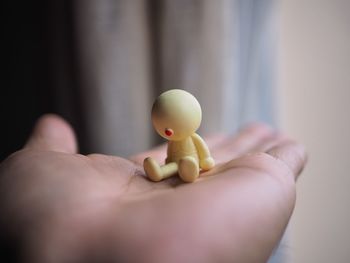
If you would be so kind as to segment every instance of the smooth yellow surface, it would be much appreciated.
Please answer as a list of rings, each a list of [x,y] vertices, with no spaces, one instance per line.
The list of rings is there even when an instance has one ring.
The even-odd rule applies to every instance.
[[[200,105],[196,98],[191,94],[183,90],[174,89],[162,93],[155,101],[152,108],[152,119],[153,125],[159,134],[166,139],[174,141],[183,140],[191,135],[199,128],[201,121],[202,113]],[[166,128],[174,130],[174,135],[170,137],[165,134],[165,130]]]
[[[149,157],[144,160],[144,168],[147,175],[152,181],[159,181],[174,175],[178,173],[181,179],[186,182],[193,182],[199,175],[200,169],[204,170],[208,170],[214,167],[215,163],[205,142],[195,131],[199,128],[201,121],[202,114],[200,105],[194,96],[184,90],[174,89],[165,92],[158,97],[154,103],[152,110],[152,122],[157,132],[163,137],[169,140],[167,152],[166,164],[161,166],[153,159]],[[170,135],[166,134],[166,130],[174,132]]]

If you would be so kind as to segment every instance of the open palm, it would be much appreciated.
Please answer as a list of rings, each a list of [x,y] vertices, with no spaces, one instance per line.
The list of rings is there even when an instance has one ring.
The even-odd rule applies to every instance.
[[[234,137],[219,135],[206,139],[217,164],[213,170],[203,173],[195,183],[185,184],[175,177],[156,183],[149,181],[144,174],[142,162],[145,157],[152,156],[162,163],[165,158],[165,145],[127,159],[99,154],[83,155],[78,154],[73,131],[65,121],[54,115],[42,117],[24,149],[14,154],[1,164],[0,175],[0,229],[6,239],[16,240],[22,261],[37,262],[265,262],[281,237],[291,215],[295,201],[295,181],[305,162],[305,154],[303,148],[282,135],[263,125],[251,125]]]

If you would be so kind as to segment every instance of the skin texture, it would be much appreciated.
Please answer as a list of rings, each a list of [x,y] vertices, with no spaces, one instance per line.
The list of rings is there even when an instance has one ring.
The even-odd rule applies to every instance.
[[[295,182],[306,161],[305,151],[302,146],[262,124],[255,124],[241,130],[236,136],[216,135],[206,139],[217,164],[214,169],[203,173],[195,183],[185,184],[175,177],[156,183],[150,181],[145,177],[142,167],[142,161],[147,156],[153,156],[160,163],[165,157],[165,145],[126,159],[98,154],[84,155],[77,154],[77,147],[73,130],[64,120],[54,115],[46,115],[39,120],[25,147],[8,158],[0,165],[0,229],[2,245],[11,246],[12,250],[2,249],[8,253],[15,251],[19,261],[30,262],[266,262],[281,237],[293,211],[295,200]]]

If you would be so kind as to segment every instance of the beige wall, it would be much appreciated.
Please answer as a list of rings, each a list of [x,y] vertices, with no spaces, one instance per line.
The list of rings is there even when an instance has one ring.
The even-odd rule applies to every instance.
[[[318,263],[327,262],[345,263],[350,261],[350,0],[281,0],[281,43],[280,80],[282,101],[281,105],[282,109],[281,119],[284,128],[295,137],[305,143],[309,153],[309,164],[298,184],[298,199],[296,209],[292,221],[293,235],[291,249],[294,256],[294,262]]]

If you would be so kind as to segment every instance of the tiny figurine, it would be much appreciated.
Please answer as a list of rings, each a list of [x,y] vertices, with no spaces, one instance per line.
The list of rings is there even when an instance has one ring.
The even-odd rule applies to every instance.
[[[205,170],[209,170],[214,167],[215,163],[204,140],[199,135],[195,133],[199,127],[201,122],[202,114],[200,105],[196,98],[191,94],[183,90],[173,89],[162,93],[155,101],[152,108],[152,123],[158,134],[168,140],[167,157],[164,165],[160,166],[153,158],[149,157],[144,160],[144,169],[149,179],[156,182],[172,176],[178,174],[181,179],[185,182],[193,182],[199,175],[200,169]]]

